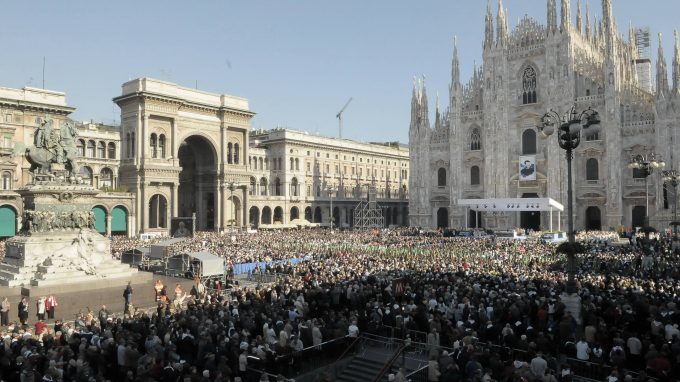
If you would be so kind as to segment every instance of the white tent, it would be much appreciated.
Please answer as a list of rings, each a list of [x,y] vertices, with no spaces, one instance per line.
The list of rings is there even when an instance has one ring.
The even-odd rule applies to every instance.
[[[487,199],[458,199],[457,204],[468,208],[475,211],[496,212],[515,212],[528,211],[532,212],[541,211],[550,211],[550,229],[552,232],[553,210],[558,211],[558,230],[560,230],[560,222],[561,212],[564,211],[564,206],[551,198],[489,198]]]

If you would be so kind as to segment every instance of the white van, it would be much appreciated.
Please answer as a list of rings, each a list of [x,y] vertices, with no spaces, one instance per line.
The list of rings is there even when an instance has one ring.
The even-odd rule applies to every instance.
[[[510,231],[495,231],[494,234],[495,238],[501,240],[527,240],[527,236],[519,233],[518,232],[513,230],[508,230]]]
[[[546,232],[542,234],[541,233],[540,240],[542,243],[559,243],[568,241],[567,233],[563,232]]]

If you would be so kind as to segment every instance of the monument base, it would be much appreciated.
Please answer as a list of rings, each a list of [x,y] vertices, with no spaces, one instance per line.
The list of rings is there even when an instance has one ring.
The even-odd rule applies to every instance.
[[[81,283],[106,279],[129,278],[139,270],[111,258],[109,240],[91,229],[81,229],[77,230],[58,230],[50,232],[35,233],[29,236],[16,236],[6,241],[6,257],[0,265],[0,286],[49,286]]]

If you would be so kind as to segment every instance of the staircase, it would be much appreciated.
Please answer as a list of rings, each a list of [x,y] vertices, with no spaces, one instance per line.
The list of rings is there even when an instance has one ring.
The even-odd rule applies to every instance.
[[[362,382],[371,381],[377,377],[384,364],[384,363],[359,356],[355,356],[350,362],[336,380],[338,382]]]

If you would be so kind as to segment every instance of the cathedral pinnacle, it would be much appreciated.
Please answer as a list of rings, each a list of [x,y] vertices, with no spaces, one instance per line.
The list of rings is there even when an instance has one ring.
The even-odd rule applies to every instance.
[[[591,38],[591,32],[590,15],[588,2],[586,2],[586,17],[585,21],[586,25],[585,26],[585,30],[586,38]]]
[[[493,26],[493,18],[490,4],[487,0],[487,9],[485,19],[485,32],[484,49],[488,49],[492,48],[494,39]]]
[[[556,0],[548,0],[547,9],[547,30],[548,34],[553,34],[556,32],[557,26]]]
[[[657,79],[656,83],[657,89],[657,97],[664,97],[668,90],[667,70],[662,43],[662,34],[658,32],[658,38],[659,42],[657,62]]]
[[[577,5],[577,9],[576,28],[579,33],[583,33],[582,17],[581,6],[581,0],[578,0]]]
[[[496,42],[497,46],[502,46],[506,44],[508,35],[508,26],[505,13],[503,6],[502,0],[498,0],[498,13],[496,22],[497,24],[497,38]]]
[[[570,6],[571,0],[562,0],[561,5],[561,21],[560,32],[564,33],[568,32],[571,28],[571,17]]]
[[[674,32],[674,51],[673,74],[673,93],[677,95],[680,94],[680,41],[678,36],[678,32],[676,29]]]

